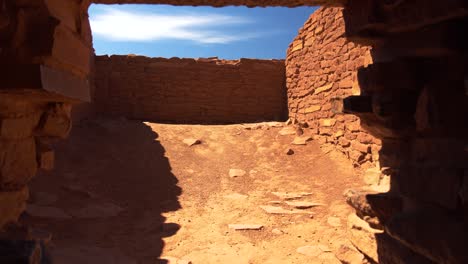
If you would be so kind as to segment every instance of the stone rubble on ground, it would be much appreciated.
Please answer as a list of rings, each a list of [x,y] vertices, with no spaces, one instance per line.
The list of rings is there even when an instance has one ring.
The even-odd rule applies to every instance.
[[[263,228],[263,225],[257,224],[230,224],[228,225],[229,229],[238,230],[259,230]]]
[[[244,170],[240,169],[230,169],[229,171],[229,175],[231,178],[240,177],[244,176],[246,173]]]

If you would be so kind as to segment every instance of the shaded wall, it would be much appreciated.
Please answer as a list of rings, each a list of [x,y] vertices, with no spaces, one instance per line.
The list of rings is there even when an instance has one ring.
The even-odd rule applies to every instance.
[[[178,59],[150,58],[139,56],[96,56],[96,86],[94,100],[98,112],[109,115],[122,116],[129,118],[168,122],[197,123],[223,123],[252,122],[266,120],[283,120],[286,116],[285,76],[284,61],[278,60],[260,60],[244,59],[233,61],[229,61],[214,59]]]
[[[357,165],[370,165],[378,162],[381,142],[363,129],[360,125],[359,118],[353,115],[336,114],[332,106],[335,99],[359,94],[360,90],[357,80],[357,69],[372,62],[370,54],[370,47],[357,45],[346,40],[342,8],[321,8],[312,14],[288,49],[286,63],[288,105],[290,118],[303,122],[307,122],[312,129],[316,139],[322,144],[331,145],[345,154]]]

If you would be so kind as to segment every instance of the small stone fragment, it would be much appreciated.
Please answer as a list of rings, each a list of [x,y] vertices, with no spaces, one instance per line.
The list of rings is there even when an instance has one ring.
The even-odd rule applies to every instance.
[[[330,226],[335,227],[339,227],[341,226],[341,222],[340,218],[336,217],[329,217],[327,220],[327,222]]]
[[[183,143],[190,147],[196,145],[203,143],[201,141],[201,140],[193,138],[187,138],[183,140]]]
[[[229,229],[240,230],[259,230],[263,228],[263,225],[257,224],[229,224]]]
[[[296,136],[294,140],[293,140],[291,144],[296,145],[306,145],[308,141],[312,140],[313,139],[309,136]]]
[[[292,149],[288,148],[287,148],[285,152],[287,156],[288,155],[293,155],[294,153],[294,151]]]
[[[322,206],[325,204],[320,203],[304,201],[286,201],[286,204],[294,207],[300,209],[305,209],[318,206]]]
[[[240,169],[230,169],[229,171],[229,175],[231,178],[240,177],[244,176],[246,173],[244,170]]]

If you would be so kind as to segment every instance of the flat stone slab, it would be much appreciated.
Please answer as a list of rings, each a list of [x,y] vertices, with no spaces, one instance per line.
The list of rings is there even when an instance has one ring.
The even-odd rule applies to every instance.
[[[30,215],[34,217],[48,218],[57,219],[68,219],[72,218],[71,216],[61,209],[59,208],[47,206],[41,206],[32,204],[28,204],[30,205],[27,205],[26,212]]]
[[[316,257],[326,252],[331,252],[331,251],[327,246],[323,245],[314,245],[310,246],[304,246],[297,249],[296,251],[301,254],[312,257]]]
[[[257,224],[230,224],[228,225],[229,229],[240,230],[259,230],[263,228],[263,225]]]
[[[296,145],[306,145],[308,141],[312,140],[312,137],[308,136],[297,136],[292,142],[291,144]]]
[[[283,136],[290,135],[295,135],[296,133],[296,128],[295,128],[291,126],[287,126],[289,127],[285,127],[281,129],[278,133],[278,134]]]
[[[247,172],[241,169],[230,169],[229,171],[229,175],[231,178],[240,177],[244,176],[246,173]]]
[[[283,200],[289,200],[300,199],[307,196],[309,196],[313,193],[303,192],[272,192],[272,194]]]
[[[281,207],[275,206],[265,205],[259,207],[269,214],[310,214],[310,213],[305,211],[299,210],[291,210],[285,209]]]
[[[201,140],[193,138],[187,138],[183,140],[183,143],[190,147],[196,145],[203,143],[201,141]]]
[[[319,206],[324,206],[325,204],[313,202],[305,201],[286,201],[285,203],[290,206],[294,207],[298,209],[306,209]]]

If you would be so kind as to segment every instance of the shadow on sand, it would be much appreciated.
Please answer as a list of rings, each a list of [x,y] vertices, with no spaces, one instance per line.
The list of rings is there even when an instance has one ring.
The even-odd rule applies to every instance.
[[[37,228],[45,229],[53,234],[51,252],[55,263],[159,263],[166,263],[160,257],[164,246],[163,237],[173,236],[180,227],[177,223],[166,223],[163,214],[180,209],[178,198],[182,191],[177,185],[178,181],[172,173],[169,161],[165,156],[165,149],[157,139],[158,135],[142,122],[134,121],[102,119],[86,121],[75,127],[69,139],[56,145],[56,167],[52,173],[38,175],[31,187],[31,204],[57,208],[63,211],[72,218],[48,217],[39,217],[25,214],[24,220]],[[48,194],[49,199],[44,199],[44,193]]]

